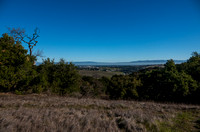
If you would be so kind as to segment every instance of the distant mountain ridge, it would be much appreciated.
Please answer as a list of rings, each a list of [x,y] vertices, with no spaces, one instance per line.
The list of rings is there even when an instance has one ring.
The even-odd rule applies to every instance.
[[[99,66],[114,65],[124,66],[143,65],[153,65],[160,64],[164,64],[168,61],[166,60],[138,60],[138,61],[122,62],[99,62],[89,61],[73,62],[72,63],[78,66]],[[175,63],[178,64],[185,62],[187,61],[185,60],[174,60]],[[38,65],[42,64],[42,62],[37,62],[36,65]],[[56,61],[55,63],[57,63]]]
[[[123,62],[91,62],[93,61],[87,62],[82,61],[84,62],[72,62],[73,64],[78,65],[153,65],[160,64],[164,64],[168,61],[166,60],[139,60],[139,61]],[[185,62],[187,61],[185,60],[174,60],[175,63],[178,64]]]

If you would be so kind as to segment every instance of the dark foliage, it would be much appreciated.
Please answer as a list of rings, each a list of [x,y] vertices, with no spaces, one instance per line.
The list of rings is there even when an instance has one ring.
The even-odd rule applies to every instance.
[[[39,75],[38,77],[39,83],[43,90],[55,93],[59,93],[57,94],[62,95],[69,94],[75,92],[79,92],[80,90],[80,77],[77,71],[76,72],[76,67],[71,63],[66,63],[62,58],[58,64],[55,64],[53,60],[51,61],[48,57],[47,59],[43,61],[43,62],[40,66],[39,65],[37,70]]]
[[[23,91],[28,89],[31,85],[32,80],[36,77],[36,73],[34,69],[35,69],[33,65],[35,58],[34,56],[31,56],[27,54],[27,50],[24,49],[20,42],[15,42],[14,39],[7,34],[3,34],[3,35],[0,39],[0,91],[4,92],[15,91]]]
[[[97,97],[105,95],[106,88],[104,84],[98,79],[91,77],[87,76],[83,76],[82,79],[82,83],[81,87],[80,92],[83,96],[90,97]]]
[[[72,64],[65,63],[65,61],[61,59],[58,64],[54,64],[54,61],[50,61],[50,59],[44,60],[43,64],[39,66],[34,65],[36,58],[35,56],[31,56],[27,54],[27,50],[25,50],[19,41],[14,41],[13,37],[11,37],[7,34],[4,34],[0,39],[0,92],[14,92],[18,94],[29,93],[38,93],[45,92],[49,91],[53,93],[57,93],[61,95],[69,94],[75,92],[79,92],[80,88],[80,78],[75,66]]]
[[[141,84],[141,81],[134,77],[128,76],[128,75],[126,76],[120,75],[116,75],[111,78],[110,83],[108,87],[108,89],[107,89],[109,94],[112,99],[136,99],[138,98],[138,94],[137,89]]]
[[[116,75],[109,79],[105,77],[98,79],[92,77],[84,76],[81,77],[78,73],[77,68],[71,63],[66,63],[62,58],[60,62],[55,64],[54,61],[48,58],[40,65],[35,67],[34,63],[36,60],[36,56],[31,55],[27,54],[27,50],[25,50],[20,41],[15,41],[13,37],[12,37],[7,34],[3,34],[3,35],[0,39],[0,92],[13,92],[18,94],[33,93],[43,93],[41,92],[52,93],[62,95],[69,95],[75,93],[79,94],[86,97],[108,97],[111,99],[130,99],[145,100],[164,101],[177,102],[196,103],[200,103],[199,99],[200,95],[200,54],[196,52],[193,53],[191,58],[189,58],[187,62],[180,64],[176,65],[173,60],[168,60],[164,67],[150,68],[140,70],[129,75]]]
[[[161,69],[154,70],[148,71],[144,73],[141,75],[142,81],[143,86],[138,90],[140,94],[140,98],[153,100],[162,101],[176,101],[174,102],[181,101],[186,102],[191,94],[192,93],[196,90],[198,86],[196,81],[189,75],[184,72],[185,71],[178,72],[174,63],[173,60],[169,60],[165,65],[165,68]]]

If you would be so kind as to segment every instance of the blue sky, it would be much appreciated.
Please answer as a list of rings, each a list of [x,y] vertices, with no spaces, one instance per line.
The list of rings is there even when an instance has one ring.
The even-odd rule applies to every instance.
[[[40,36],[38,44],[34,50],[41,49],[45,57],[54,58],[57,62],[60,58],[64,58],[67,61],[88,61],[111,62],[120,62],[140,60],[171,59],[177,59],[181,60],[188,59],[193,51],[200,52],[200,0],[0,0],[0,34],[7,32],[7,27],[18,27],[25,28],[28,34],[32,33],[35,27],[40,28]],[[37,61],[41,61],[40,57]]]

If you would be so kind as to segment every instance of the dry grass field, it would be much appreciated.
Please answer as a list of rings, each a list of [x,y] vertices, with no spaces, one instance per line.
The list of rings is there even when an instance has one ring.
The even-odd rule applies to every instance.
[[[135,132],[147,132],[151,131],[168,132],[172,131],[179,132],[200,131],[200,106],[195,105],[173,104],[166,104],[150,102],[124,101],[120,100],[116,101],[103,100],[97,99],[92,99],[80,98],[82,99],[67,97],[52,96],[42,95],[22,95],[4,94],[0,94],[0,132],[30,132],[28,131],[37,132],[86,132],[84,131],[93,132],[116,132],[120,131]]]

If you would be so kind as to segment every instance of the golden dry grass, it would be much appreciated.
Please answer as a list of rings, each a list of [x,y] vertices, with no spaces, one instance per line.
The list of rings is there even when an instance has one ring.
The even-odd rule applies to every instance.
[[[48,132],[83,132],[87,131],[94,132],[107,132],[130,131],[139,131],[143,132],[148,131],[158,131],[167,128],[165,125],[163,128],[163,123],[170,126],[170,125],[174,127],[173,124],[169,124],[171,120],[175,118],[178,114],[185,112],[189,112],[196,113],[192,119],[195,121],[199,116],[200,106],[193,105],[175,104],[165,104],[150,102],[124,101],[120,100],[116,101],[112,101],[96,99],[90,99],[82,98],[82,99],[67,97],[52,96],[40,95],[22,95],[4,94],[0,94],[0,132]],[[198,130],[194,122],[190,122],[191,127],[186,130],[196,131]],[[182,127],[180,130],[185,131]]]

